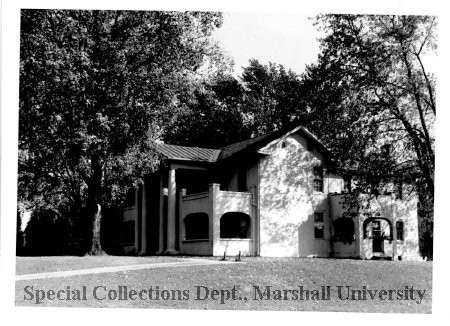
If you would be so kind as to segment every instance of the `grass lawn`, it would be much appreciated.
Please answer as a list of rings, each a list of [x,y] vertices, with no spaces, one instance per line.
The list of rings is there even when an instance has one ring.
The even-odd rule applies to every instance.
[[[432,262],[378,261],[288,258],[253,258],[243,258],[244,262],[199,266],[177,266],[113,273],[76,276],[16,282],[16,304],[22,306],[122,307],[151,308],[211,309],[341,311],[431,313],[432,291]],[[107,257],[42,257],[17,259],[17,274],[24,274],[51,271],[145,263],[179,261],[184,258],[158,257]],[[36,304],[36,290],[54,291],[70,289],[72,297],[77,290],[82,291],[84,286],[86,290],[86,300],[66,300],[66,292],[61,292],[61,300],[52,300],[44,299],[40,304]],[[368,291],[365,300],[362,296],[357,300],[344,300],[347,296],[347,286],[354,290],[370,290],[373,295],[378,290],[372,300]],[[414,288],[414,297],[418,299],[417,290],[426,291],[420,304],[413,300],[405,300],[404,287]],[[108,299],[108,292],[118,295],[120,286],[135,298],[126,300]],[[264,293],[262,299],[254,288],[258,286],[263,294],[267,286],[271,286],[271,296],[269,300]],[[237,300],[228,299],[221,302],[220,289],[225,299],[227,294],[232,295],[233,286],[238,286],[235,292]],[[322,287],[330,286],[330,300],[322,300]],[[391,301],[388,294],[379,296],[381,290],[401,290],[402,296],[400,301],[397,292],[391,292]],[[307,301],[305,291],[303,300],[299,300],[299,286],[311,292]],[[155,300],[156,289],[165,290],[166,299]],[[33,300],[24,300],[32,296],[24,291],[27,286],[29,291],[33,286]],[[205,297],[206,287],[210,291],[207,300],[197,300]],[[211,298],[212,290],[217,290],[217,299]],[[142,299],[131,293],[133,290],[142,294]],[[341,299],[339,297],[338,286],[343,286]],[[153,299],[149,299],[148,293],[152,287]],[[94,290],[97,286],[97,293],[98,299],[94,299]],[[272,290],[281,290],[282,296],[277,298],[278,292]],[[196,297],[199,288],[200,297]],[[295,290],[290,292],[282,290]]]
[[[162,256],[155,256],[150,258],[146,257],[116,256],[104,256],[100,257],[96,256],[87,256],[83,257],[71,256],[51,256],[47,257],[16,257],[16,274],[18,275],[60,271],[86,269],[91,268],[114,266],[130,265],[152,263],[173,262],[182,261],[182,258]]]

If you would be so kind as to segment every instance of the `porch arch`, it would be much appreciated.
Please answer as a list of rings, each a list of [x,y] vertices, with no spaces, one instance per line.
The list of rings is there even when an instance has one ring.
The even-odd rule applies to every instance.
[[[387,221],[389,228],[389,239],[392,239],[393,235],[393,229],[392,222],[389,218],[380,216],[371,216],[373,217],[369,217],[364,220],[362,225],[363,229],[363,239],[366,239],[367,237],[367,227],[370,222],[377,220],[382,220]]]
[[[250,229],[251,231],[251,219],[249,215],[245,213],[241,212],[227,212],[222,215],[220,219],[220,238],[241,239],[251,239]]]

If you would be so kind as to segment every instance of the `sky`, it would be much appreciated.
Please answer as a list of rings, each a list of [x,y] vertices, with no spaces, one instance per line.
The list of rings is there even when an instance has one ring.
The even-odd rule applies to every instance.
[[[300,74],[304,71],[306,65],[316,62],[319,53],[318,32],[312,21],[306,16],[295,14],[273,13],[244,13],[235,12],[231,13],[224,13],[224,19],[223,26],[216,31],[213,36],[220,44],[226,54],[234,60],[234,76],[242,75],[242,67],[248,66],[250,59],[256,59],[263,64],[274,63],[281,64],[287,69],[292,69],[295,73]]]

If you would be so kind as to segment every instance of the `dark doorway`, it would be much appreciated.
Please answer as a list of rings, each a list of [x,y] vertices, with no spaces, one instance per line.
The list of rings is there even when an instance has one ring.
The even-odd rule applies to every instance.
[[[381,221],[379,220],[375,220],[373,221],[372,222],[372,232],[373,248],[373,252],[381,253],[385,252],[383,247],[384,243],[381,230]]]

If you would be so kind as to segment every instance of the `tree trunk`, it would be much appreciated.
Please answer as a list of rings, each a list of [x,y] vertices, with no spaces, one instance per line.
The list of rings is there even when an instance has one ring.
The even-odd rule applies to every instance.
[[[106,253],[102,250],[101,243],[101,238],[100,234],[101,226],[102,213],[100,204],[97,203],[97,210],[94,216],[92,230],[92,242],[90,252],[89,250],[88,255],[105,255]]]
[[[92,174],[91,179],[88,185],[88,214],[89,219],[92,223],[92,239],[91,248],[87,254],[90,255],[105,255],[106,253],[102,250],[101,243],[101,227],[102,211],[101,206],[99,202],[99,197],[101,189],[101,184],[102,180],[101,173],[101,165],[99,164],[99,160],[97,156],[93,156],[91,159],[91,166]]]

